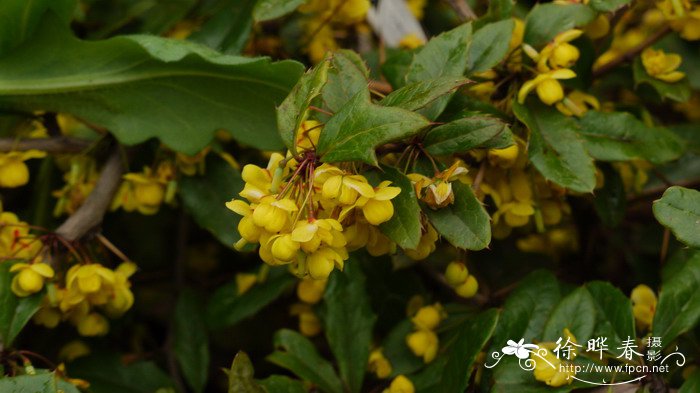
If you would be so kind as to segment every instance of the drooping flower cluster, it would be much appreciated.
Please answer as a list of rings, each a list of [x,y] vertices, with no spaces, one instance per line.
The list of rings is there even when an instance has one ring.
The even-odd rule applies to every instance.
[[[471,298],[478,292],[478,283],[475,277],[470,274],[465,264],[459,261],[455,261],[448,264],[445,273],[445,278],[449,285],[453,287],[458,295],[464,298]]]
[[[245,185],[240,195],[248,201],[234,199],[226,204],[229,209],[242,216],[238,226],[241,239],[235,246],[240,249],[249,243],[259,244],[259,254],[262,260],[271,265],[290,265],[297,275],[321,280],[326,279],[334,268],[342,269],[350,251],[364,247],[374,256],[389,253],[396,246],[378,230],[377,226],[389,220],[394,212],[391,200],[399,194],[400,188],[390,186],[390,182],[385,181],[373,187],[365,177],[329,164],[318,165],[313,149],[306,149],[301,157],[284,156],[273,152],[266,169],[250,164],[243,168],[242,175]],[[318,137],[318,133],[300,132],[299,148],[305,146],[303,139],[315,146]]]

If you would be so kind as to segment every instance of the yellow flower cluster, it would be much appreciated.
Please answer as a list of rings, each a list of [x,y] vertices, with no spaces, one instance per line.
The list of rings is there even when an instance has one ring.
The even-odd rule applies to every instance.
[[[175,194],[168,189],[174,178],[175,167],[171,162],[162,161],[155,172],[146,166],[141,173],[128,173],[123,176],[124,182],[122,182],[112,202],[111,209],[114,210],[121,208],[128,212],[137,211],[142,214],[147,215],[151,215],[157,213],[160,207],[163,202],[171,202]]]
[[[560,357],[555,356],[553,350],[557,344],[549,342],[538,344],[545,354],[541,356],[538,351],[531,352],[530,359],[535,362],[534,376],[536,380],[543,382],[549,386],[556,387],[571,384],[576,373],[572,367],[560,367],[566,366],[568,362]],[[567,329],[564,329],[564,335],[563,340],[569,340],[573,345],[577,343],[575,336]],[[572,350],[571,359],[575,356],[575,346]]]
[[[445,272],[445,278],[448,284],[454,288],[456,293],[461,297],[466,298],[470,298],[477,294],[478,288],[478,283],[475,277],[470,274],[465,264],[458,261],[454,261],[447,265]]]
[[[27,184],[29,180],[29,170],[25,162],[30,159],[37,158],[42,158],[46,156],[46,153],[38,150],[29,150],[24,152],[12,151],[4,153],[0,153],[0,188],[16,188]]]
[[[656,3],[658,8],[674,30],[679,32],[679,36],[689,41],[700,40],[700,6],[692,3],[688,0],[663,0]]]
[[[377,377],[381,379],[386,378],[390,376],[392,372],[392,368],[391,364],[387,358],[383,354],[382,348],[377,348],[371,351],[368,362],[368,368],[370,372],[374,373]]]
[[[239,250],[248,243],[259,244],[259,254],[262,260],[271,265],[289,265],[298,276],[322,280],[326,279],[334,268],[342,269],[349,252],[364,247],[374,256],[392,252],[396,246],[376,227],[392,218],[394,211],[391,200],[399,194],[400,188],[390,186],[390,182],[384,181],[374,188],[364,177],[328,164],[317,166],[313,151],[310,147],[306,152],[311,153],[300,162],[290,156],[284,158],[281,154],[273,153],[266,168],[250,164],[243,168],[242,175],[245,185],[240,195],[248,201],[234,199],[226,204],[229,209],[242,216],[237,228],[242,238],[236,245]],[[297,147],[315,146],[319,133],[300,132],[300,138],[308,140],[298,142]]]
[[[132,307],[134,299],[129,278],[136,270],[136,265],[131,262],[123,262],[114,271],[97,263],[77,264],[71,267],[65,274],[65,287],[51,286],[41,308],[34,317],[35,323],[51,328],[56,327],[61,320],[66,320],[73,324],[82,336],[96,336],[106,334],[109,328],[109,322],[98,310],[112,318],[119,317]]]
[[[425,363],[431,363],[435,358],[439,348],[439,340],[435,330],[445,317],[443,309],[439,303],[426,306],[420,308],[411,319],[415,329],[415,331],[406,337],[406,343],[410,350],[417,356],[421,357]]]
[[[633,289],[630,296],[633,307],[633,314],[635,318],[636,324],[639,330],[647,330],[651,329],[657,305],[657,298],[653,290],[644,284],[640,284]]]

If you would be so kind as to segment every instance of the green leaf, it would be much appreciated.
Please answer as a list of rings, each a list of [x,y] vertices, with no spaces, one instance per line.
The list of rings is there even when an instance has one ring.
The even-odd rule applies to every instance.
[[[420,207],[418,203],[414,188],[411,182],[405,175],[395,168],[386,166],[382,166],[383,173],[382,179],[392,181],[391,185],[401,188],[401,192],[391,201],[394,208],[394,214],[390,220],[384,223],[380,224],[380,230],[402,248],[414,249],[420,241],[421,236]]]
[[[636,337],[635,331],[634,318],[632,312],[632,305],[630,299],[617,288],[612,285],[608,282],[598,281],[594,281],[585,285],[594,302],[596,310],[596,325],[594,333],[594,337],[604,337],[608,338],[608,344],[610,348],[617,348],[622,342],[630,337]]]
[[[253,25],[253,9],[257,0],[229,0],[218,3],[214,10],[207,10],[207,14],[211,14],[210,19],[189,36],[188,40],[206,45],[216,50],[226,54],[236,55],[241,53],[245,47],[251,32]]]
[[[390,84],[396,89],[403,87],[406,83],[406,77],[413,59],[415,51],[403,50],[389,50],[392,48],[388,48],[386,61],[381,66],[382,73]]]
[[[0,378],[0,391],[10,393],[79,393],[79,391],[74,385],[67,383],[51,372],[52,373],[38,373],[35,375],[23,375],[12,377],[4,377]]]
[[[180,181],[180,194],[184,207],[197,223],[201,227],[206,229],[210,232],[223,244],[230,247],[241,238],[236,228],[241,217],[226,208],[225,203],[231,200],[243,188],[244,184],[237,170],[232,167],[225,161],[217,156],[211,155],[206,160],[206,171],[204,175],[192,176],[183,176]]]
[[[67,26],[71,20],[76,6],[76,0],[36,0],[32,1],[20,0],[4,0],[2,3],[2,10],[0,13],[0,55],[2,55],[31,37],[40,24],[42,16],[48,11],[53,12],[59,16],[62,25]]]
[[[367,89],[369,81],[369,70],[360,56],[353,51],[343,49],[333,53],[330,62],[330,68],[328,71],[328,81],[323,87],[322,96],[325,103],[332,112],[338,112],[343,106],[348,101],[360,91]]]
[[[265,379],[258,381],[259,385],[265,388],[267,393],[306,393],[309,391],[304,386],[304,385],[301,381],[290,378],[286,376],[277,375],[273,375]]]
[[[185,290],[179,296],[174,313],[174,344],[173,349],[182,370],[185,379],[195,392],[202,392],[207,382],[210,357],[207,331],[200,299],[191,290]]]
[[[480,314],[472,320],[466,323],[464,327],[460,326],[455,340],[443,354],[420,373],[412,377],[418,391],[422,393],[463,392],[467,387],[477,355],[486,344],[493,333],[498,321],[498,310],[490,309]]]
[[[700,252],[696,252],[690,255],[683,266],[667,279],[662,282],[658,303],[652,326],[652,336],[661,337],[663,347],[670,345],[677,337],[693,328],[700,319],[700,291],[697,290],[700,285]]]
[[[70,364],[70,377],[80,378],[90,382],[90,392],[95,393],[153,393],[161,389],[175,389],[174,385],[167,375],[154,363],[150,361],[140,361],[127,365],[123,363],[117,353],[91,355],[77,359]]]
[[[653,206],[653,211],[656,218],[661,224],[670,229],[677,238],[682,242],[692,247],[700,247],[700,191],[676,186],[667,189],[659,200],[654,201]]]
[[[234,358],[230,369],[228,372],[228,393],[267,393],[254,379],[254,370],[252,362],[246,353],[242,351],[239,351]]]
[[[297,332],[286,329],[282,329],[275,334],[274,341],[275,347],[279,349],[267,357],[267,360],[279,366],[289,370],[303,379],[315,383],[323,392],[332,393],[343,393],[344,391],[342,383],[330,363],[319,355],[315,347],[311,341]]]
[[[416,111],[425,107],[432,103],[437,99],[445,95],[453,92],[459,87],[469,83],[468,79],[452,77],[441,77],[439,78],[416,82],[412,83],[392,92],[379,102],[381,105],[402,108],[407,110]]]
[[[591,0],[589,4],[590,7],[599,12],[610,12],[615,10],[631,2],[631,0]]]
[[[585,287],[579,287],[562,299],[552,312],[547,321],[544,328],[542,341],[554,341],[563,336],[563,331],[566,327],[575,336],[578,342],[585,342],[593,335],[596,324],[596,305],[594,299]]]
[[[302,76],[289,94],[277,109],[277,126],[282,140],[287,147],[295,151],[296,134],[300,126],[307,118],[309,114],[309,107],[314,99],[320,95],[323,87],[327,81],[330,62],[326,60],[317,65]]]
[[[9,55],[0,58],[0,108],[8,110],[66,112],[108,129],[124,144],[135,144],[156,136],[172,149],[193,155],[210,142],[216,129],[227,129],[238,141],[263,149],[276,149],[280,147],[273,116],[275,104],[279,104],[300,75],[302,67],[299,63],[288,61],[272,63],[266,58],[253,59],[222,55],[206,47],[189,42],[150,36],[121,36],[101,41],[81,41],[72,36],[54,17],[46,16],[34,37]]]
[[[529,100],[526,106],[513,101],[513,110],[518,119],[530,129],[531,133],[529,144],[529,156],[532,163],[544,177],[563,187],[579,192],[592,192],[595,185],[595,169],[592,158],[588,154],[582,141],[577,134],[577,129],[575,120],[560,113],[556,110],[534,100]]]
[[[508,19],[485,25],[474,33],[468,56],[468,61],[467,70],[468,74],[485,71],[497,65],[504,59],[508,52],[511,37],[514,27],[514,20]]]
[[[688,78],[684,78],[679,81],[672,83],[665,82],[649,75],[644,68],[640,57],[634,60],[633,71],[635,86],[639,86],[641,84],[648,84],[655,90],[656,90],[661,97],[670,99],[679,102],[685,102],[689,100],[692,92],[692,90],[688,81]]]
[[[255,314],[276,299],[297,281],[288,273],[285,267],[271,269],[267,281],[255,285],[242,295],[238,295],[237,288],[235,281],[217,289],[212,296],[207,305],[206,315],[207,325],[212,329],[219,329],[234,325],[240,321]]]
[[[422,208],[437,231],[455,247],[471,250],[479,250],[487,247],[491,240],[490,217],[469,186],[456,181],[452,183],[454,198],[454,203],[438,210],[434,210],[428,207]]]
[[[484,15],[474,22],[476,29],[488,23],[510,18],[513,12],[514,0],[493,0],[488,2],[488,8],[486,14]]]
[[[692,393],[700,391],[700,373],[695,370],[685,381],[681,386],[677,393]]]
[[[378,165],[374,149],[378,146],[385,143],[412,135],[428,125],[428,120],[419,114],[399,108],[381,106],[371,103],[368,89],[359,92],[338,112],[327,122],[320,136],[318,147],[318,152],[322,154],[322,161],[327,162],[352,161],[363,161],[372,165]]]
[[[349,261],[342,272],[336,270],[331,276],[324,294],[325,307],[324,330],[331,350],[337,361],[341,377],[350,393],[358,393],[361,389],[372,343],[372,331],[376,318],[370,306],[370,300],[365,288],[365,278],[357,261]]]
[[[626,212],[627,199],[623,181],[619,173],[611,165],[606,165],[601,167],[604,179],[604,183],[603,187],[597,190],[593,201],[595,209],[603,224],[610,227],[616,227],[622,220]]]
[[[275,19],[291,13],[298,7],[306,2],[306,0],[258,0],[253,11],[254,19],[259,22]]]
[[[404,319],[391,330],[382,343],[383,354],[389,361],[392,367],[392,376],[403,374],[410,374],[424,366],[422,358],[415,356],[406,343],[406,337],[415,330],[412,322],[408,319]]]
[[[501,121],[492,117],[482,116],[474,116],[460,119],[451,122],[431,129],[426,135],[423,141],[426,151],[431,154],[438,155],[446,155],[456,153],[463,153],[475,148],[504,148],[514,144],[511,131],[507,125]]]
[[[586,5],[580,4],[560,4],[549,3],[545,4],[536,4],[529,13],[525,21],[524,42],[536,47],[542,46],[553,39],[558,33],[588,24],[595,18],[596,14],[591,8]]]
[[[595,111],[589,111],[581,118],[579,134],[584,138],[586,149],[593,158],[604,161],[620,161],[642,159],[658,164],[676,159],[683,153],[683,146],[680,138],[668,129],[661,127],[649,127],[629,113],[623,112],[617,112],[607,113]]]
[[[462,77],[467,66],[468,56],[472,35],[472,27],[470,23],[466,23],[433,38],[424,46],[416,52],[406,75],[406,81],[410,83],[450,76],[455,77]],[[445,108],[452,94],[437,99],[427,108],[422,112],[430,119],[436,119]]]
[[[9,272],[12,263],[9,261],[5,261],[0,264],[0,347],[5,348],[9,348],[17,336],[40,307],[43,296],[43,292],[38,293],[27,297],[19,298],[11,291],[11,284],[14,274]]]

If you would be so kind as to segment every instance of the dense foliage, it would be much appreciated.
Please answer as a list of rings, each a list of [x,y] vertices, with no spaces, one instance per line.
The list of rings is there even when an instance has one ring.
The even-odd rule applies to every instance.
[[[700,252],[700,113],[700,3],[688,0],[556,0],[550,3],[462,0],[5,0],[0,3],[0,392],[179,393],[183,392],[280,393],[548,392],[595,388],[693,392],[699,390]]]

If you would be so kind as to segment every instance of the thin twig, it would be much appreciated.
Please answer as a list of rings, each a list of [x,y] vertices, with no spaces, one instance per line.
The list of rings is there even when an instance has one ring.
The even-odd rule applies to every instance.
[[[118,144],[113,149],[102,170],[102,172],[94,188],[85,201],[76,212],[72,215],[56,230],[56,234],[67,241],[74,241],[79,239],[86,235],[89,231],[100,225],[107,210],[121,182],[121,178],[124,171],[124,167]]]
[[[0,152],[38,150],[44,151],[48,153],[79,153],[91,146],[92,142],[87,140],[63,136],[57,137],[19,140],[14,138],[0,138]]]
[[[451,6],[458,16],[460,20],[464,22],[473,20],[477,19],[477,15],[475,13],[469,5],[465,0],[447,0],[447,3]]]
[[[625,53],[593,70],[592,77],[597,78],[612,70],[622,63],[627,62],[632,60],[645,49],[649,47],[665,36],[665,35],[671,31],[670,26],[666,25],[650,36],[642,42]]]

